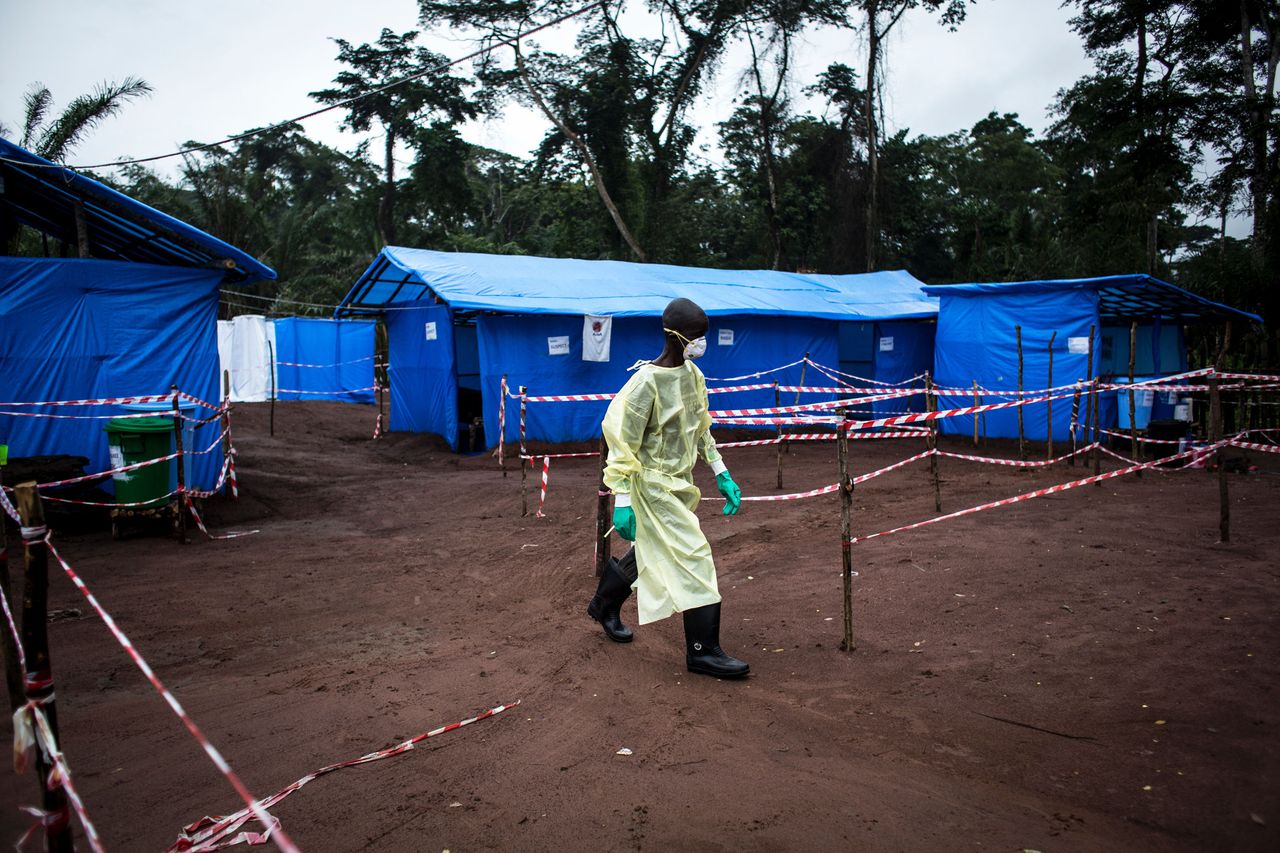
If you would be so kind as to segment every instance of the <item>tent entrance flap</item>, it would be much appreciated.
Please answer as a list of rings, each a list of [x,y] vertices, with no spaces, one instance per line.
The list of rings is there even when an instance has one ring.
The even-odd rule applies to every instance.
[[[457,382],[457,420],[459,432],[458,446],[472,452],[483,450],[485,446],[479,348],[476,325],[472,322],[459,322],[454,328],[454,348]]]
[[[454,449],[458,450],[458,383],[456,373],[455,337],[451,311],[446,305],[431,305],[418,308],[388,312],[387,323],[389,354],[388,374],[391,386],[390,430],[400,432],[433,433],[439,435]]]

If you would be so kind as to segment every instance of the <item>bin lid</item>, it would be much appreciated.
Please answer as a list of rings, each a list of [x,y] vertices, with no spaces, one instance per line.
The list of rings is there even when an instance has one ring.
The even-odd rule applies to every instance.
[[[173,432],[173,419],[169,417],[142,417],[140,418],[119,418],[109,421],[103,428],[109,433],[138,433]]]

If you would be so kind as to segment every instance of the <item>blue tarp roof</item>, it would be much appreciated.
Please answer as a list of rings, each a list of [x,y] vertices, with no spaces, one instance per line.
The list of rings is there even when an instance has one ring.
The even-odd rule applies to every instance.
[[[1213,317],[1263,322],[1259,316],[1215,302],[1148,275],[1119,275],[1089,278],[1009,282],[975,283],[923,286],[924,292],[932,296],[1061,292],[1068,290],[1094,290],[1099,294],[1101,316],[1129,319],[1139,319],[1156,316],[1193,321]]]
[[[356,283],[335,314],[376,313],[387,306],[430,299],[434,295],[454,309],[515,314],[597,314],[619,316],[659,316],[672,298],[686,297],[695,301],[710,315],[758,314],[852,320],[931,318],[937,316],[937,301],[921,292],[922,283],[903,270],[854,275],[826,275],[754,270],[728,270],[610,261],[444,252],[387,246]]]
[[[77,243],[75,204],[82,203],[91,255],[97,259],[131,261],[171,266],[225,269],[227,281],[241,284],[278,278],[274,271],[248,254],[192,226],[137,201],[97,181],[46,160],[4,139],[0,139],[0,214],[9,213],[21,223],[73,246]]]

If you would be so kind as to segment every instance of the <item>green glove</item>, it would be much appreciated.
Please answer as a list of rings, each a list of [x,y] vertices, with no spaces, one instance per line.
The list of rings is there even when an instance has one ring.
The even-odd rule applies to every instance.
[[[741,491],[727,470],[716,475],[716,483],[720,492],[726,499],[723,515],[734,515],[739,512],[741,501]]]
[[[613,514],[613,525],[623,539],[630,541],[635,541],[636,535],[636,518],[633,509],[629,506],[615,507]]]

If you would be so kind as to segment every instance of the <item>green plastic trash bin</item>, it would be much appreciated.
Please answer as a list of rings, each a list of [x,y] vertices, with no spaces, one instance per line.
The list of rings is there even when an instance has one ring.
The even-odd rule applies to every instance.
[[[165,456],[172,452],[173,420],[166,417],[113,419],[104,428],[107,434],[112,469]],[[168,501],[170,464],[158,463],[131,471],[113,474],[117,504],[137,504],[143,509],[164,506]]]

